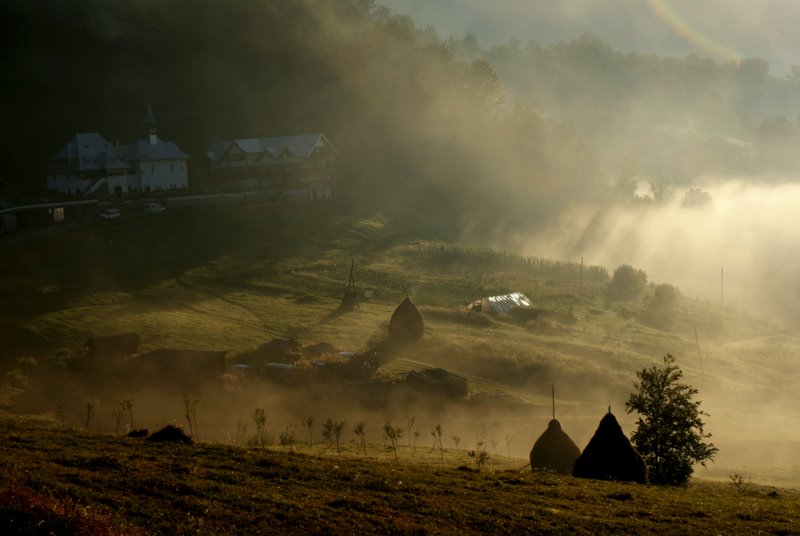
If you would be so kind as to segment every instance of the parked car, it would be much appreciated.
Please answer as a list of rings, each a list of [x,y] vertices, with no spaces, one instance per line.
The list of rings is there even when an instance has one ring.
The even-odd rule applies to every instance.
[[[164,206],[158,203],[146,203],[144,207],[144,211],[150,213],[163,213],[166,209]]]
[[[114,208],[110,208],[104,210],[100,212],[98,216],[99,218],[108,220],[111,219],[115,219],[121,217],[121,210]]]

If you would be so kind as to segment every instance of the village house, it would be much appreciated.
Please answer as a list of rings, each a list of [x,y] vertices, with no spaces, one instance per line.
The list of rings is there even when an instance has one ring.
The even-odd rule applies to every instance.
[[[336,157],[339,153],[322,133],[281,137],[240,139],[209,143],[206,151],[212,178],[215,184],[225,189],[257,190],[269,193],[275,196],[312,200],[331,199],[336,197]]]
[[[97,133],[76,133],[63,148],[50,159],[50,163],[44,171],[47,189],[71,195],[87,197],[93,195],[112,194],[119,197],[128,193],[139,192],[146,193],[180,189],[188,187],[187,162],[189,157],[173,142],[162,141],[157,135],[157,123],[149,103],[143,123],[146,137],[128,145],[112,144]]]

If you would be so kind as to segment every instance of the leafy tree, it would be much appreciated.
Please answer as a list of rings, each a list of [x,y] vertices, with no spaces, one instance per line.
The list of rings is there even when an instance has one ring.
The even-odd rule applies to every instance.
[[[692,399],[699,391],[681,382],[683,374],[672,355],[668,354],[664,357],[664,368],[655,366],[636,372],[640,381],[635,385],[636,391],[626,403],[626,412],[636,411],[640,415],[631,439],[649,467],[649,478],[651,483],[661,485],[685,485],[693,472],[693,464],[698,463],[704,466],[707,460],[712,460],[718,450],[712,443],[705,441],[712,436],[705,433],[702,417],[708,415],[699,409],[700,402]]]

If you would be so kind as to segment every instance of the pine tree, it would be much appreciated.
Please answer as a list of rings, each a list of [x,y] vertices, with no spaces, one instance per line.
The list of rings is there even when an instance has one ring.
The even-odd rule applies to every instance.
[[[639,412],[639,418],[631,439],[649,467],[649,479],[651,483],[662,485],[685,485],[693,472],[693,465],[699,463],[704,466],[707,460],[712,460],[718,449],[711,443],[705,441],[712,436],[705,433],[702,417],[709,415],[700,410],[700,402],[692,399],[699,391],[681,382],[683,374],[672,355],[668,354],[664,358],[664,368],[654,366],[637,372],[640,381],[635,385],[636,391],[626,403],[626,412]]]

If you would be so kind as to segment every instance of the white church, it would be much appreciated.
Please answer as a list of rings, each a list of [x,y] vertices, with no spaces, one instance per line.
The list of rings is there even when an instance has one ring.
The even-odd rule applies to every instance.
[[[44,171],[47,189],[80,197],[114,195],[118,197],[137,192],[148,193],[188,188],[187,166],[189,157],[173,142],[161,141],[157,135],[157,123],[149,102],[143,124],[146,137],[128,145],[118,145],[110,143],[98,133],[76,133],[64,147],[50,159],[50,163]]]

